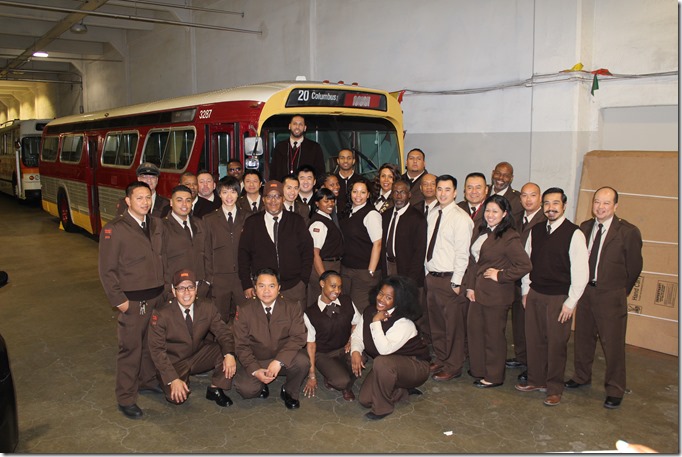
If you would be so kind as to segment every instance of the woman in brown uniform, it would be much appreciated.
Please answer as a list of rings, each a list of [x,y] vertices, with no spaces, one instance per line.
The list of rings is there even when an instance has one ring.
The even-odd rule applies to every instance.
[[[467,333],[471,376],[478,378],[473,384],[480,388],[490,388],[503,385],[507,347],[505,333],[508,311],[514,299],[515,282],[531,270],[531,262],[521,243],[519,233],[514,229],[510,203],[504,196],[494,195],[486,199],[483,206],[484,222],[479,225],[479,233],[472,236],[469,264],[462,283],[470,302],[467,321]]]

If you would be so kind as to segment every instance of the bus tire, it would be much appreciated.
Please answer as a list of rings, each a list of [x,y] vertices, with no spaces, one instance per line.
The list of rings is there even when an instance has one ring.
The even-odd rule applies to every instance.
[[[68,199],[63,191],[59,193],[58,200],[58,208],[60,220],[63,228],[66,232],[76,232],[76,227],[73,223],[70,214]]]

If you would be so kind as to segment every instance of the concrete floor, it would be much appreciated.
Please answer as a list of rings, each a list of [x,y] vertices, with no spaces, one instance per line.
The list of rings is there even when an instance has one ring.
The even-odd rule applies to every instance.
[[[236,404],[222,409],[204,398],[208,377],[192,378],[193,394],[184,406],[172,406],[159,394],[142,394],[138,403],[146,415],[138,422],[125,418],[117,409],[114,394],[114,366],[117,342],[115,313],[108,306],[97,275],[97,241],[83,233],[66,233],[58,229],[58,221],[35,206],[23,205],[0,195],[0,269],[8,271],[11,283],[0,290],[0,331],[8,344],[18,397],[20,437],[17,453],[484,453],[574,452],[613,450],[618,439],[644,444],[664,453],[679,453],[679,358],[633,347],[627,349],[630,393],[617,411],[603,408],[603,355],[598,350],[593,387],[565,392],[560,406],[544,407],[542,393],[520,393],[513,388],[519,370],[508,370],[504,386],[488,390],[477,390],[468,376],[442,384],[429,380],[422,388],[426,394],[399,405],[393,414],[380,422],[370,422],[363,417],[366,410],[356,403],[345,403],[338,392],[320,391],[316,398],[302,400],[300,410],[288,411],[276,394],[267,399],[244,400],[234,391],[228,392]],[[277,379],[270,391],[277,394],[282,383]],[[567,379],[573,370],[569,361]]]

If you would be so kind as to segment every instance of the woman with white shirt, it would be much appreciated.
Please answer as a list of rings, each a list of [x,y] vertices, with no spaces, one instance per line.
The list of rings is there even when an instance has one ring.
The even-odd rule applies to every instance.
[[[462,286],[470,303],[467,318],[467,333],[470,367],[469,374],[476,379],[474,386],[481,388],[492,388],[502,385],[504,380],[507,345],[505,333],[508,312],[514,300],[516,281],[532,270],[531,262],[520,240],[520,236],[514,228],[510,204],[504,196],[494,195],[485,200],[482,208],[484,221],[479,225],[479,232],[472,236],[469,264],[463,279]]]
[[[380,168],[378,174],[373,183],[372,196],[372,200],[377,210],[381,214],[393,207],[392,188],[394,182],[400,179],[400,174],[398,169],[394,164],[388,163],[384,163]]]
[[[309,224],[309,231],[313,240],[313,265],[307,291],[307,306],[315,303],[320,293],[319,278],[322,273],[328,270],[341,271],[341,259],[343,255],[343,236],[340,229],[332,220],[332,215],[336,202],[336,197],[332,190],[322,187],[315,192],[311,200],[311,218]]]
[[[366,308],[358,324],[351,335],[351,364],[354,375],[360,377],[365,366],[366,356],[373,357],[373,367],[366,376],[359,393],[359,402],[364,406],[371,409],[365,416],[372,420],[382,419],[393,412],[395,404],[411,395],[422,395],[421,391],[417,388],[428,380],[430,355],[428,348],[418,332],[414,321],[420,317],[422,313],[419,303],[417,287],[411,279],[398,275],[385,278],[376,286],[371,295],[372,305]]]
[[[367,180],[363,178],[353,183],[350,194],[352,205],[350,215],[340,221],[340,227],[343,234],[343,257],[341,263],[341,270],[343,282],[343,293],[350,295],[357,309],[361,312],[369,305],[369,294],[371,290],[377,283],[381,275],[377,270],[380,258],[382,235],[382,217],[368,200],[370,187]]]

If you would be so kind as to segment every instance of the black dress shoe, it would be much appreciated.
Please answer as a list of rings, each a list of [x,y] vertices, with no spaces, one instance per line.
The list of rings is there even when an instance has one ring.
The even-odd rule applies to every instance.
[[[284,402],[287,409],[295,409],[300,407],[300,403],[299,400],[293,399],[284,388],[283,386],[281,390],[280,396]]]
[[[506,360],[505,365],[508,368],[525,368],[526,366],[524,363],[520,362],[516,359],[515,358],[511,358]]]
[[[416,388],[409,388],[407,389],[408,395],[423,395],[423,393],[420,389]]]
[[[622,398],[607,396],[603,406],[606,408],[611,409],[615,409],[619,407],[622,401]]]
[[[483,383],[482,380],[477,380],[472,383],[477,387],[480,388],[492,388],[497,387],[503,385],[503,383]]]
[[[586,383],[582,384],[577,382],[572,379],[570,379],[564,383],[564,386],[567,388],[573,389],[578,388],[582,386],[589,386],[590,384],[591,383]]]
[[[118,409],[127,417],[134,419],[139,418],[143,416],[143,411],[135,404],[133,404],[128,406],[118,405]]]
[[[388,416],[391,413],[380,415],[373,413],[371,411],[367,413],[366,412],[365,417],[371,420],[380,420]]]
[[[518,375],[517,379],[520,381],[527,381],[528,379],[528,374],[527,370]]]
[[[223,391],[221,388],[215,387],[207,387],[206,396],[207,399],[215,401],[217,405],[223,407],[232,406],[233,402]]]
[[[269,397],[269,389],[267,384],[264,384],[258,396],[258,398],[260,398],[265,399]]]

